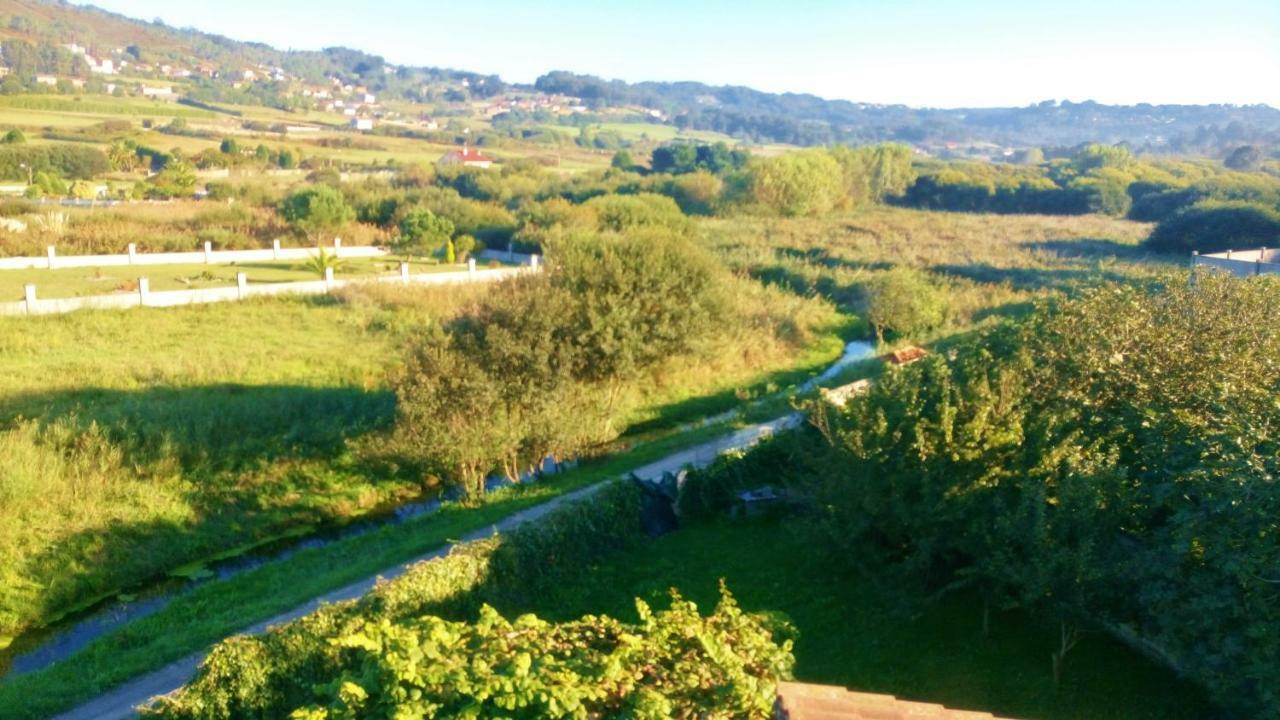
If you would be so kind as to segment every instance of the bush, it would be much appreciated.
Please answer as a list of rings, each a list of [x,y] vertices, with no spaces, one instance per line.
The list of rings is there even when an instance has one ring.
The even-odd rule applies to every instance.
[[[1178,275],[1155,287],[1107,286],[1039,311],[1023,328],[997,328],[957,349],[954,360],[938,355],[886,374],[868,393],[836,415],[833,456],[809,482],[834,551],[855,564],[892,563],[930,591],[972,583],[991,603],[1023,606],[1079,625],[1120,632],[1158,649],[1177,670],[1205,686],[1215,700],[1242,717],[1276,717],[1280,710],[1280,608],[1271,570],[1280,565],[1280,545],[1273,536],[1280,494],[1273,480],[1280,471],[1280,422],[1273,385],[1259,369],[1280,366],[1280,325],[1263,321],[1280,302],[1280,283],[1269,277],[1243,279],[1207,274],[1190,283]]]
[[[1146,242],[1146,246],[1159,252],[1188,254],[1194,251],[1204,253],[1280,244],[1280,213],[1269,207],[1253,203],[1206,201],[1192,206],[1159,223]]]
[[[383,583],[360,600],[332,605],[259,636],[230,638],[214,648],[191,683],[152,708],[149,715],[166,718],[285,717],[298,708],[311,708],[317,718],[345,703],[377,703],[385,711],[393,704],[432,700],[447,708],[473,700],[480,717],[578,716],[583,708],[608,717],[631,708],[640,717],[690,716],[714,707],[734,717],[770,717],[775,680],[788,677],[792,663],[789,641],[778,648],[770,630],[737,609],[727,593],[714,614],[702,619],[691,604],[675,599],[670,610],[652,615],[641,607],[641,624],[631,627],[606,618],[588,618],[556,626],[528,617],[508,624],[484,603],[550,591],[594,561],[633,546],[639,539],[639,492],[629,483],[615,482],[589,500],[569,504],[502,537],[458,545],[448,556],[419,563],[395,580]],[[501,688],[512,682],[525,690],[545,681],[551,669],[565,670],[560,688],[545,688],[541,702],[533,692],[521,702]],[[564,692],[559,709],[544,704],[552,692]],[[476,624],[456,622],[461,616],[480,618]],[[416,666],[425,653],[431,666]],[[494,693],[477,692],[495,682]]]
[[[947,296],[922,272],[907,268],[895,268],[872,279],[865,287],[865,308],[867,320],[874,328],[878,338],[882,340],[886,330],[898,336],[905,336],[929,331],[942,325],[946,318],[947,306]]]

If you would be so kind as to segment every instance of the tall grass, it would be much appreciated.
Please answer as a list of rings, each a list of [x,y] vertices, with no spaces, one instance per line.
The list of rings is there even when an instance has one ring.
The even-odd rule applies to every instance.
[[[480,300],[491,288],[401,286],[389,285],[350,286],[330,298],[266,300],[155,310],[0,319],[0,450],[8,460],[0,465],[0,515],[9,520],[0,536],[0,635],[9,634],[181,565],[300,526],[344,521],[424,492],[424,478],[402,474],[382,453],[382,433],[394,419],[394,400],[385,383],[407,340]],[[799,363],[821,364],[838,354],[839,342],[828,337],[839,321],[830,305],[737,279],[735,314],[691,356],[670,359],[628,393],[619,426],[662,417],[670,424],[709,409],[693,400],[710,396],[717,411],[736,402],[735,389],[757,385]]]

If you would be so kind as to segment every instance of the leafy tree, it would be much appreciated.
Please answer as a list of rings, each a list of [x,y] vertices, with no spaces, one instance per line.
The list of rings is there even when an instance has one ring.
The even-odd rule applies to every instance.
[[[824,151],[810,150],[754,160],[747,169],[750,198],[763,207],[788,216],[822,214],[836,208],[846,195],[841,186],[842,171],[839,163]]]
[[[874,329],[879,340],[883,341],[885,330],[900,336],[906,336],[927,331],[939,327],[945,320],[947,308],[946,295],[920,271],[903,267],[898,267],[877,276],[868,283],[865,289],[866,317]]]
[[[318,244],[323,236],[331,235],[355,218],[355,212],[347,204],[341,192],[327,185],[318,185],[301,190],[286,197],[280,207],[281,216],[296,229]]]
[[[631,170],[635,165],[634,160],[630,152],[625,150],[618,150],[614,155],[611,161],[611,167],[623,170]]]
[[[1280,239],[1280,211],[1255,203],[1206,201],[1182,210],[1160,222],[1145,242],[1146,246],[1158,251],[1187,255],[1194,251],[1206,253],[1273,245]]]
[[[20,129],[14,128],[7,131],[0,141],[4,144],[21,144],[26,142],[26,136]]]
[[[431,252],[449,243],[455,231],[454,223],[447,218],[439,216],[428,209],[420,207],[412,210],[403,215],[398,224],[400,235],[396,246],[403,251]]]
[[[240,147],[238,142],[233,138],[225,138],[221,142],[219,148],[221,153],[228,155],[240,155]]]
[[[1235,148],[1224,160],[1224,165],[1228,168],[1243,171],[1253,171],[1258,169],[1263,158],[1262,152],[1257,146],[1246,145]]]
[[[709,330],[723,305],[714,261],[679,237],[659,232],[635,232],[619,237],[574,237],[554,247],[551,282],[577,300],[571,325],[575,330],[574,341],[583,379],[606,389],[606,416],[611,418],[625,384],[641,371],[674,354],[688,351],[695,340]]]

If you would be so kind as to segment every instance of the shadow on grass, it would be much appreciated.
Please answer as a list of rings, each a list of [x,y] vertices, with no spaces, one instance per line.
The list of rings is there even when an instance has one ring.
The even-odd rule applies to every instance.
[[[1068,291],[1103,282],[1126,283],[1133,279],[1122,273],[1094,266],[1071,268],[1001,268],[985,263],[966,265],[936,265],[929,268],[932,272],[956,276],[976,282],[990,284],[1006,284],[1018,290],[1026,291],[1047,290]]]
[[[342,451],[345,439],[389,426],[395,415],[395,394],[385,390],[370,391],[352,387],[220,384],[187,388],[168,387],[131,390],[92,388],[19,395],[0,400],[0,423],[24,416],[45,424],[71,423],[83,430],[95,425],[124,450],[127,462],[146,463],[175,457],[185,469],[231,470],[251,466],[259,461],[285,457],[321,457]]]
[[[1107,239],[1081,238],[1080,239],[1040,241],[1023,244],[1026,248],[1048,252],[1065,259],[1080,258],[1093,258],[1097,259],[1108,258],[1137,259],[1151,254],[1140,246]]]

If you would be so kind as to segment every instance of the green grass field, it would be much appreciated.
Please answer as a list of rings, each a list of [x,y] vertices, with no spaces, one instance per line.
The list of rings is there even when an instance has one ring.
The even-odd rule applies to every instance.
[[[795,676],[804,681],[836,685],[1010,717],[1046,719],[1188,720],[1212,715],[1199,691],[1100,634],[1089,634],[1068,657],[1061,687],[1054,687],[1049,658],[1057,628],[1017,612],[995,613],[989,638],[982,635],[982,602],[966,595],[950,595],[913,613],[901,599],[883,593],[874,583],[847,572],[811,544],[797,521],[738,523],[724,521],[687,527],[600,566],[584,568],[580,580],[554,593],[498,608],[506,614],[533,612],[546,619],[569,620],[585,614],[605,614],[635,622],[634,598],[639,597],[657,607],[664,607],[671,587],[709,611],[715,603],[721,578],[747,611],[781,613],[798,628]]]

